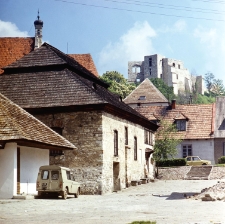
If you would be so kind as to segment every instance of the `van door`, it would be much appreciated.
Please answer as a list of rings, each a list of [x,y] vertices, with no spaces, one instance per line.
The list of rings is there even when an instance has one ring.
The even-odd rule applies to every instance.
[[[51,173],[50,178],[51,176],[50,181],[50,189],[54,191],[54,190],[58,190],[59,188],[59,170],[51,170]]]
[[[48,170],[42,170],[41,173],[41,177],[40,186],[42,190],[49,190],[50,188],[50,180],[49,182],[50,171]]]

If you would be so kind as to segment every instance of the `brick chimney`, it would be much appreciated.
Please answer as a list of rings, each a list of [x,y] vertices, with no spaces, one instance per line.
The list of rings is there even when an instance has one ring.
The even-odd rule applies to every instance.
[[[171,103],[171,109],[176,109],[176,100],[174,98]]]

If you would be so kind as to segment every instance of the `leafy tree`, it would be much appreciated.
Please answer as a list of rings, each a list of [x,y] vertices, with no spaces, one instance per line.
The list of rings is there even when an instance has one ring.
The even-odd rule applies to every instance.
[[[107,72],[103,74],[100,78],[102,80],[108,84],[109,84],[109,91],[110,91],[119,95],[123,98],[124,98],[130,94],[136,87],[134,84],[129,84],[125,78],[124,79],[123,75],[116,71],[107,71]]]
[[[210,97],[211,96],[215,97],[218,96],[225,95],[225,87],[224,89],[223,81],[219,79],[215,79],[215,75],[214,77],[213,73],[207,72],[209,73],[205,74],[205,78],[206,86]]]
[[[161,120],[159,124],[161,126],[160,127],[157,131],[155,137],[156,139],[154,147],[155,152],[154,153],[154,157],[157,161],[159,160],[171,158],[171,157],[174,158],[174,157],[177,153],[177,148],[175,147],[180,144],[182,140],[177,134],[178,131],[175,124],[171,124],[170,122],[163,120]]]
[[[167,99],[169,101],[175,98],[175,94],[173,92],[173,87],[170,87],[166,84],[165,84],[163,80],[159,78],[151,78],[150,80],[154,85]]]

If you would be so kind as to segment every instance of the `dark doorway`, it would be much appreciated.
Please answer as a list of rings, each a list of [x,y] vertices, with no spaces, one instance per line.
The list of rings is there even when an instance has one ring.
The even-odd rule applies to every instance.
[[[119,162],[113,162],[113,191],[119,191],[120,189],[120,180],[119,175],[120,167]]]

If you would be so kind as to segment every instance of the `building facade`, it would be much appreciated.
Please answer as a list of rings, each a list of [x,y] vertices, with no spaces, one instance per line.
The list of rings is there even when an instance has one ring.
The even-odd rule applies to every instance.
[[[128,62],[128,82],[141,82],[148,78],[160,78],[169,86],[173,86],[175,94],[187,92],[192,92],[194,88],[199,94],[204,94],[205,89],[204,84],[204,80],[202,76],[195,76],[191,75],[189,71],[185,68],[182,61],[174,59],[170,59],[158,54],[153,55],[144,56],[144,61],[134,61]]]

